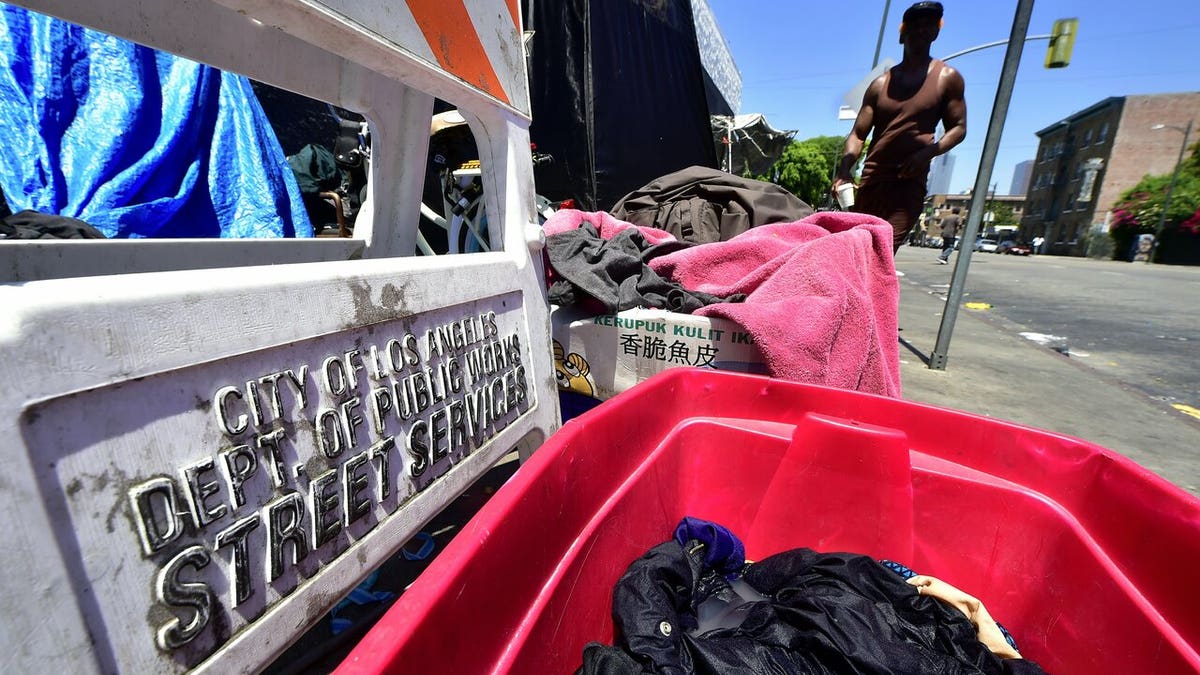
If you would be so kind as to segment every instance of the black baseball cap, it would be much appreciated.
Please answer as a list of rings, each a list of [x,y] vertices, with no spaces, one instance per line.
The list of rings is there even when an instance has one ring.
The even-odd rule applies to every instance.
[[[914,4],[905,10],[902,19],[905,22],[918,18],[922,18],[931,16],[938,19],[943,18],[943,5],[939,2],[926,0]]]

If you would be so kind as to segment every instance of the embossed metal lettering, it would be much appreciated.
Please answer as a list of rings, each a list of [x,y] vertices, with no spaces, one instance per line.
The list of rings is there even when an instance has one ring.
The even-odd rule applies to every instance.
[[[388,437],[377,442],[370,447],[369,451],[371,459],[379,460],[377,476],[378,482],[378,500],[382,503],[390,497],[392,488],[391,479],[391,453],[396,447],[395,437]]]
[[[282,488],[285,484],[286,474],[279,443],[284,436],[283,428],[278,428],[257,437],[256,443],[262,451],[268,467],[273,487],[277,489]]]
[[[220,484],[215,480],[207,481],[203,479],[204,474],[215,472],[215,462],[212,456],[194,463],[183,468],[184,483],[187,487],[186,495],[191,507],[191,514],[196,528],[204,527],[225,515],[228,508],[225,504],[221,503],[210,506],[206,501],[220,491]]]
[[[320,448],[327,458],[333,459],[342,453],[345,447],[344,431],[338,411],[333,409],[324,409],[317,414],[316,427]]]
[[[371,389],[370,395],[372,418],[375,432],[377,436],[383,436],[387,425],[386,422],[388,414],[392,409],[392,399],[391,390],[385,386]]]
[[[369,449],[364,451],[349,458],[342,466],[342,483],[344,498],[343,514],[344,518],[344,524],[347,528],[354,522],[366,516],[369,512],[371,503],[368,498],[360,497],[360,493],[368,487],[368,478],[365,472],[359,472],[368,461]]]
[[[232,571],[234,594],[232,606],[239,606],[253,594],[252,575],[250,571],[249,549],[247,539],[250,532],[258,527],[260,523],[260,516],[256,513],[250,516],[237,521],[232,525],[216,534],[214,542],[216,548],[221,549],[227,546],[232,546]]]
[[[144,553],[148,555],[161,549],[179,537],[183,528],[175,495],[174,482],[166,477],[158,477],[135,486],[129,490],[129,499],[136,517],[137,526]]]
[[[427,455],[428,449],[426,438],[428,431],[428,424],[422,420],[418,420],[412,426],[407,437],[406,449],[411,459],[410,468],[410,473],[413,478],[421,476],[428,467]]]
[[[214,402],[213,409],[220,427],[227,435],[234,436],[243,433],[249,427],[249,419],[246,413],[239,413],[235,422],[230,422],[230,398],[241,400],[242,396],[241,392],[237,387],[226,386],[219,389],[214,396]]]
[[[394,514],[418,491],[426,489],[528,410],[528,386],[518,333],[500,337],[494,312],[415,328],[406,320],[393,337],[362,335],[349,346],[329,340],[321,350],[295,351],[311,361],[283,369],[277,359],[257,372],[231,371],[230,384],[216,387],[198,430],[191,407],[185,406],[183,433],[172,444],[200,438],[211,449],[165,474],[142,480],[117,497],[135,525],[145,564],[155,569],[148,585],[160,611],[150,612],[149,636],[162,651],[174,651],[187,644],[190,660],[204,636],[205,649],[214,649],[248,623],[254,622],[304,579],[355,546],[361,537]],[[162,431],[154,430],[153,440],[162,443]]]
[[[175,556],[158,573],[155,587],[158,601],[173,609],[180,609],[184,611],[186,619],[182,619],[177,615],[161,626],[157,630],[156,640],[159,648],[167,651],[176,649],[194,639],[209,622],[214,599],[212,591],[207,584],[180,580],[180,574],[185,568],[191,567],[198,571],[207,566],[212,556],[203,546],[195,545],[188,547]]]
[[[253,379],[245,383],[246,400],[249,406],[254,423],[256,427],[262,427],[265,423],[265,419],[262,412],[259,396],[258,384]]]
[[[338,356],[329,356],[323,362],[322,367],[325,389],[334,395],[339,397],[345,394],[348,390],[347,376],[344,363]]]
[[[345,436],[347,443],[347,447],[352,448],[358,446],[358,439],[357,428],[363,424],[364,420],[362,416],[357,412],[361,404],[361,399],[357,396],[342,402],[339,408],[345,431]]]
[[[310,507],[312,515],[313,543],[314,551],[335,538],[342,528],[341,520],[336,517],[328,517],[337,508],[340,496],[337,490],[329,490],[330,487],[337,487],[337,471],[331,469],[311,479],[309,488],[310,498]]]
[[[308,547],[302,522],[304,508],[301,496],[295,492],[286,494],[271,502],[265,509],[267,515],[269,560],[268,569],[268,580],[273,582],[282,575],[284,568],[284,546],[290,541],[292,545],[290,565],[295,566],[308,555]]]
[[[220,453],[222,467],[233,499],[234,509],[239,508],[246,503],[243,487],[245,481],[256,472],[258,466],[256,454],[246,445],[240,445]]]
[[[348,375],[350,389],[357,390],[359,386],[359,382],[358,373],[362,371],[365,367],[361,355],[361,350],[357,349],[352,349],[344,353],[345,368]]]

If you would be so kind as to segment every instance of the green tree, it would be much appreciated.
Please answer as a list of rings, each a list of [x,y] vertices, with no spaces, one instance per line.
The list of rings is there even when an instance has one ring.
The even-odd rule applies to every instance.
[[[836,164],[840,159],[845,139],[833,136],[819,136],[800,141],[793,141],[771,168],[770,175],[762,178],[774,182],[811,205],[821,204],[829,193]]]
[[[1019,224],[1012,205],[1004,202],[989,202],[985,211],[990,211],[992,214],[992,220],[987,224],[993,228],[1015,226]]]
[[[1181,172],[1186,171],[1195,175],[1200,175],[1200,141],[1189,146],[1189,155],[1185,157]]]
[[[1192,223],[1200,212],[1200,164],[1193,149],[1193,155],[1182,165],[1164,220],[1163,211],[1167,191],[1172,178],[1171,174],[1146,176],[1137,184],[1123,193],[1113,207],[1113,218],[1109,233],[1114,242],[1113,257],[1121,260],[1126,256],[1135,237],[1140,234],[1155,233],[1161,220],[1164,224],[1161,255],[1171,256],[1168,249],[1187,245],[1184,239],[1198,236]]]

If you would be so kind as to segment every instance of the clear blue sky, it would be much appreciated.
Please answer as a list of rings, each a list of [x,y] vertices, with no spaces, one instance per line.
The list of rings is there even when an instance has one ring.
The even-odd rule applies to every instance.
[[[1066,69],[1044,69],[1047,40],[1026,42],[992,178],[1000,193],[1008,192],[1016,163],[1034,157],[1038,140],[1034,132],[1110,96],[1200,90],[1200,0],[1036,0],[1028,35],[1048,34],[1056,18],[1079,18],[1080,25],[1071,63]],[[871,70],[885,0],[852,0],[813,2],[802,0],[708,0],[742,75],[743,87],[740,113],[763,113],[775,128],[797,130],[797,140],[820,135],[845,136],[853,123],[836,119],[844,95]],[[952,151],[956,162],[950,190],[957,193],[973,188],[1004,57],[1004,46],[960,56],[950,62],[965,76],[969,131],[966,140]],[[932,50],[936,57],[984,43],[1008,38],[1017,4],[1015,0],[945,0],[945,25]],[[897,39],[901,14],[914,0],[892,0],[879,59],[901,60],[903,50]]]

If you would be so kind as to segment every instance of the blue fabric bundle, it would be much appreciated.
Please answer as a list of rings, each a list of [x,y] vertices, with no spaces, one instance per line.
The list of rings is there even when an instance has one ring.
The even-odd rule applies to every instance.
[[[27,209],[85,220],[110,238],[175,237],[308,237],[313,235],[294,177],[248,79],[16,7],[0,5],[0,187],[13,212]]]
[[[695,540],[705,544],[704,559],[705,564],[728,579],[738,576],[745,564],[745,549],[740,539],[727,528],[719,524],[686,515],[677,526],[674,535],[674,540],[682,546],[686,546],[688,541]]]

